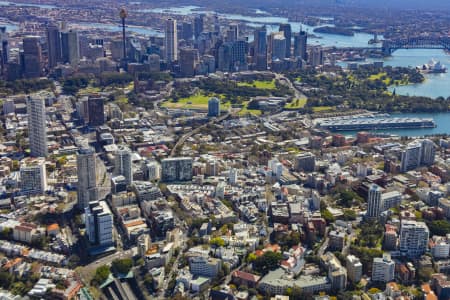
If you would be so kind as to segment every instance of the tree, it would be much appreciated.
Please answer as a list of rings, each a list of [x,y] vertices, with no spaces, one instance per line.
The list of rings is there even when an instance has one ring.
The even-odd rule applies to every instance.
[[[283,236],[280,241],[280,244],[284,245],[287,249],[288,249],[299,244],[300,243],[300,239],[301,237],[299,232],[293,231],[287,235]]]
[[[345,211],[344,209],[343,215],[343,219],[346,221],[352,221],[356,220],[357,216],[355,212],[353,210],[347,209]]]
[[[430,236],[435,235],[441,236],[445,236],[446,234],[450,233],[450,222],[446,220],[435,220],[428,224],[428,226],[430,230]]]
[[[11,238],[13,230],[12,229],[12,228],[5,227],[0,233],[0,238],[4,240],[9,240]]]
[[[282,254],[277,252],[270,251],[266,251],[263,255],[258,257],[253,263],[253,266],[254,270],[260,273],[265,274],[271,270],[272,270],[276,269],[279,265],[279,264],[282,259]]]
[[[246,258],[246,262],[249,263],[253,263],[257,258],[256,254],[252,253],[249,253],[247,257]]]
[[[0,286],[5,289],[8,289],[13,279],[11,275],[7,272],[0,272]]]
[[[110,274],[110,269],[108,266],[104,265],[97,268],[93,279],[92,280],[92,284],[97,286],[102,284],[109,276]]]
[[[16,295],[20,295],[23,296],[27,293],[28,289],[24,283],[19,281],[13,283],[10,288],[12,294]]]
[[[112,263],[112,268],[114,271],[115,272],[121,274],[127,274],[131,269],[133,265],[133,263],[132,259],[128,258],[124,258],[126,259],[115,259]]]
[[[215,237],[217,238],[212,238],[210,241],[210,245],[217,247],[215,248],[223,247],[225,245],[225,241],[220,237]]]
[[[333,215],[328,209],[325,209],[321,211],[321,213],[322,217],[326,220],[327,224],[333,223],[335,221],[335,217]]]

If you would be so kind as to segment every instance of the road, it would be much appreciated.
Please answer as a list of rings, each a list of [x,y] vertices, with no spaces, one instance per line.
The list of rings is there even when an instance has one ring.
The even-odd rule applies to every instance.
[[[298,90],[295,86],[288,78],[281,74],[277,74],[279,73],[275,74],[276,79],[281,83],[287,85],[290,89],[294,91],[295,95],[295,98],[293,99],[306,99],[306,97],[302,92]]]
[[[187,133],[180,138],[172,149],[169,157],[173,157],[176,153],[176,149],[184,144],[187,139],[196,134],[206,127],[215,123],[218,123],[224,120],[230,116],[232,114],[229,112],[224,115],[218,118],[214,118],[212,119],[207,123],[200,126],[188,133]]]
[[[97,259],[91,263],[83,267],[83,273],[85,273],[85,278],[89,278],[88,277],[93,275],[94,274],[96,269],[101,266],[106,265],[110,266],[112,262],[116,259],[131,258],[133,255],[133,249],[128,249],[130,250],[123,251],[119,251],[104,257]]]

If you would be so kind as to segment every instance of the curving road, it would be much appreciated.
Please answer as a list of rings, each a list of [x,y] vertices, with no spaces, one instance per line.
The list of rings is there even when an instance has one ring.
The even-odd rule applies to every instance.
[[[190,132],[185,134],[180,138],[172,149],[170,154],[169,157],[173,157],[176,153],[176,149],[184,144],[186,140],[195,134],[196,134],[204,128],[215,123],[218,123],[224,120],[230,116],[231,114],[232,113],[228,112],[226,114],[218,118],[214,118],[209,121],[209,122],[204,124],[199,127],[196,128]]]

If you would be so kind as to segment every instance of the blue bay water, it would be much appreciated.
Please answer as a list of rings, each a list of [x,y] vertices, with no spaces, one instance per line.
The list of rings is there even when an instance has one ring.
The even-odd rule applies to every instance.
[[[395,88],[397,94],[425,96],[435,98],[441,96],[446,98],[450,96],[450,73],[443,74],[429,74],[425,75],[426,79],[424,83],[413,85],[392,87],[391,91]],[[434,49],[430,50],[426,49],[410,49],[408,50],[398,50],[390,57],[384,60],[386,65],[397,66],[414,67],[425,64],[432,58],[440,61],[448,67],[450,67],[450,56],[443,51]],[[365,33],[357,33],[353,36],[345,36],[329,34],[314,33],[319,38],[309,38],[308,43],[311,45],[317,45],[343,47],[369,47],[368,42],[373,36]],[[389,130],[388,133],[402,135],[419,136],[433,134],[450,133],[450,113],[441,113],[439,114],[399,114],[394,116],[433,117],[438,126],[436,128],[428,129],[406,130]],[[218,13],[219,16],[227,19],[245,22],[248,26],[258,27],[264,25],[268,25],[268,32],[278,31],[278,23],[288,23],[288,18],[270,16],[264,11],[256,10],[257,16],[249,16],[237,14],[226,14]],[[147,10],[147,12],[187,15],[195,13],[215,13],[210,11],[203,11],[199,6],[184,6],[182,7],[174,7],[168,8]],[[163,36],[162,33],[149,27],[129,27],[128,30],[139,34]],[[120,31],[119,25],[94,23],[78,25],[88,26],[110,31]],[[297,22],[290,22],[293,32],[297,32],[301,29],[313,34],[314,27]],[[55,8],[51,5],[29,4],[19,4],[22,6],[35,6],[43,8]],[[9,24],[5,23],[9,31],[17,30],[18,27],[14,24]],[[12,2],[6,1],[0,1],[0,6],[12,5]]]

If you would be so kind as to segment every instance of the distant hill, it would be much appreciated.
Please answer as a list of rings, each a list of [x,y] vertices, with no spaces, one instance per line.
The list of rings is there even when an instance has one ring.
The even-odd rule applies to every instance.
[[[351,6],[375,7],[378,8],[392,8],[415,9],[427,9],[431,10],[440,9],[450,9],[450,1],[446,0],[426,0],[428,1],[420,0],[336,0],[338,3]]]
[[[333,6],[337,4],[341,6],[363,7],[384,8],[434,10],[450,9],[450,0],[369,0],[248,0],[244,1],[240,0],[226,0],[227,7],[240,6],[255,8],[283,7],[287,8],[292,7],[299,7],[304,4],[316,6]],[[216,6],[214,5],[224,6],[224,1],[222,0],[176,0],[180,4],[203,5],[208,5]],[[153,3],[155,0],[146,0]]]

